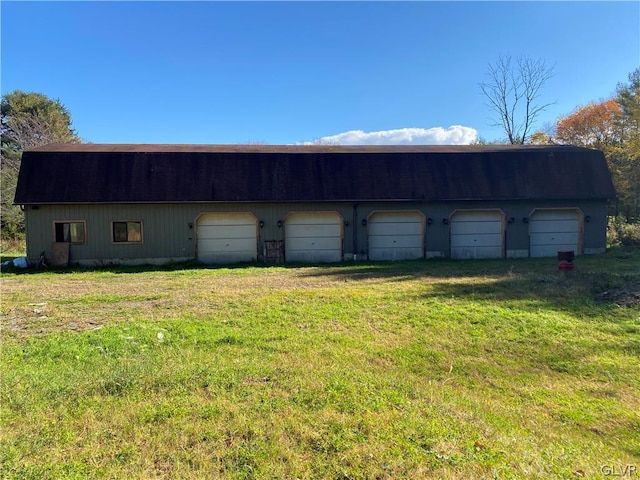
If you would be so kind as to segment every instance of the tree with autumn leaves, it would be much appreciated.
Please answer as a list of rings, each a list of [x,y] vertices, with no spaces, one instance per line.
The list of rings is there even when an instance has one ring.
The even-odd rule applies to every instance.
[[[620,190],[617,194],[622,201],[624,208],[628,209],[627,220],[640,221],[640,69],[638,69],[629,76],[629,85],[619,85],[616,100],[620,108],[620,113],[616,117],[619,123],[620,140],[610,154],[610,159],[613,167],[619,177]]]
[[[557,120],[554,133],[548,134],[540,131],[533,134],[530,139],[530,143],[547,144],[567,144],[598,149],[605,153],[616,189],[618,197],[611,214],[630,222],[640,222],[640,68],[629,75],[629,84],[619,84],[614,98],[580,107],[570,114]]]
[[[599,103],[595,103],[579,108],[569,116],[560,118],[557,122],[555,136],[556,142],[591,147],[598,149],[602,149],[617,142],[620,135],[618,117],[621,111],[619,106],[615,100],[611,99]]]

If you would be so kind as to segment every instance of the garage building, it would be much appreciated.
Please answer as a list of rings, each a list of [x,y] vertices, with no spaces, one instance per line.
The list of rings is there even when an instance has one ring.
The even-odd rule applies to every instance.
[[[329,146],[209,145],[131,145],[55,144],[24,152],[15,201],[24,207],[27,232],[27,256],[34,263],[42,251],[49,257],[62,246],[71,263],[91,265],[123,263],[160,263],[195,259],[210,264],[262,261],[273,262],[336,262],[346,260],[398,260],[443,257],[460,259],[553,256],[560,250],[573,250],[577,255],[604,252],[606,245],[607,205],[616,196],[602,151],[566,146]]]

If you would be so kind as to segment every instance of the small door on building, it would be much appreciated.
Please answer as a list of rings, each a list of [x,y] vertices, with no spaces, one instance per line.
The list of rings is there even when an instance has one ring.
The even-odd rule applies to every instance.
[[[425,219],[422,213],[414,211],[390,211],[388,212],[373,212],[368,219],[368,251],[370,260],[402,260],[424,258],[424,231]]]
[[[558,251],[574,251],[576,255],[580,253],[580,216],[578,210],[574,209],[562,209],[560,210],[537,210],[532,213],[529,224],[530,252],[530,257],[555,257]]]
[[[284,240],[264,240],[264,259],[265,263],[284,263],[285,256],[284,245]]]
[[[450,221],[451,258],[458,259],[468,259],[499,258],[503,257],[504,246],[503,223],[503,214],[498,210],[470,210],[468,211],[458,211],[454,213]]]
[[[285,258],[287,262],[337,262],[342,260],[343,219],[337,212],[296,212],[288,214],[284,222],[285,230]]]
[[[257,219],[252,213],[204,213],[197,220],[197,257],[199,261],[209,264],[218,264],[257,260]]]

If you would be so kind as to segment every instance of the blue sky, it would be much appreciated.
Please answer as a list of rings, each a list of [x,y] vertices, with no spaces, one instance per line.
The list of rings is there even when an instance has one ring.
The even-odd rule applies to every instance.
[[[612,97],[618,84],[640,65],[640,2],[127,2],[19,2],[1,1],[1,89],[3,94],[17,89],[38,92],[59,100],[70,110],[77,133],[86,141],[97,143],[248,143],[290,144],[326,138],[332,142],[367,143],[464,143],[478,135],[490,141],[504,136],[493,123],[478,84],[486,79],[487,66],[503,54],[543,59],[556,73],[543,90],[542,102],[556,102],[540,117],[540,127],[586,103]]]

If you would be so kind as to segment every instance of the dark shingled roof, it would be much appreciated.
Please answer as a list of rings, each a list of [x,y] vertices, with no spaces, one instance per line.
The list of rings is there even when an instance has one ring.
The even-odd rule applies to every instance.
[[[321,145],[299,146],[243,145],[128,145],[54,144],[24,152],[15,200],[16,204],[79,203],[105,203],[244,202],[404,200],[437,201],[466,200],[595,199],[613,198],[615,194],[604,156],[600,151],[568,146],[342,146]]]

